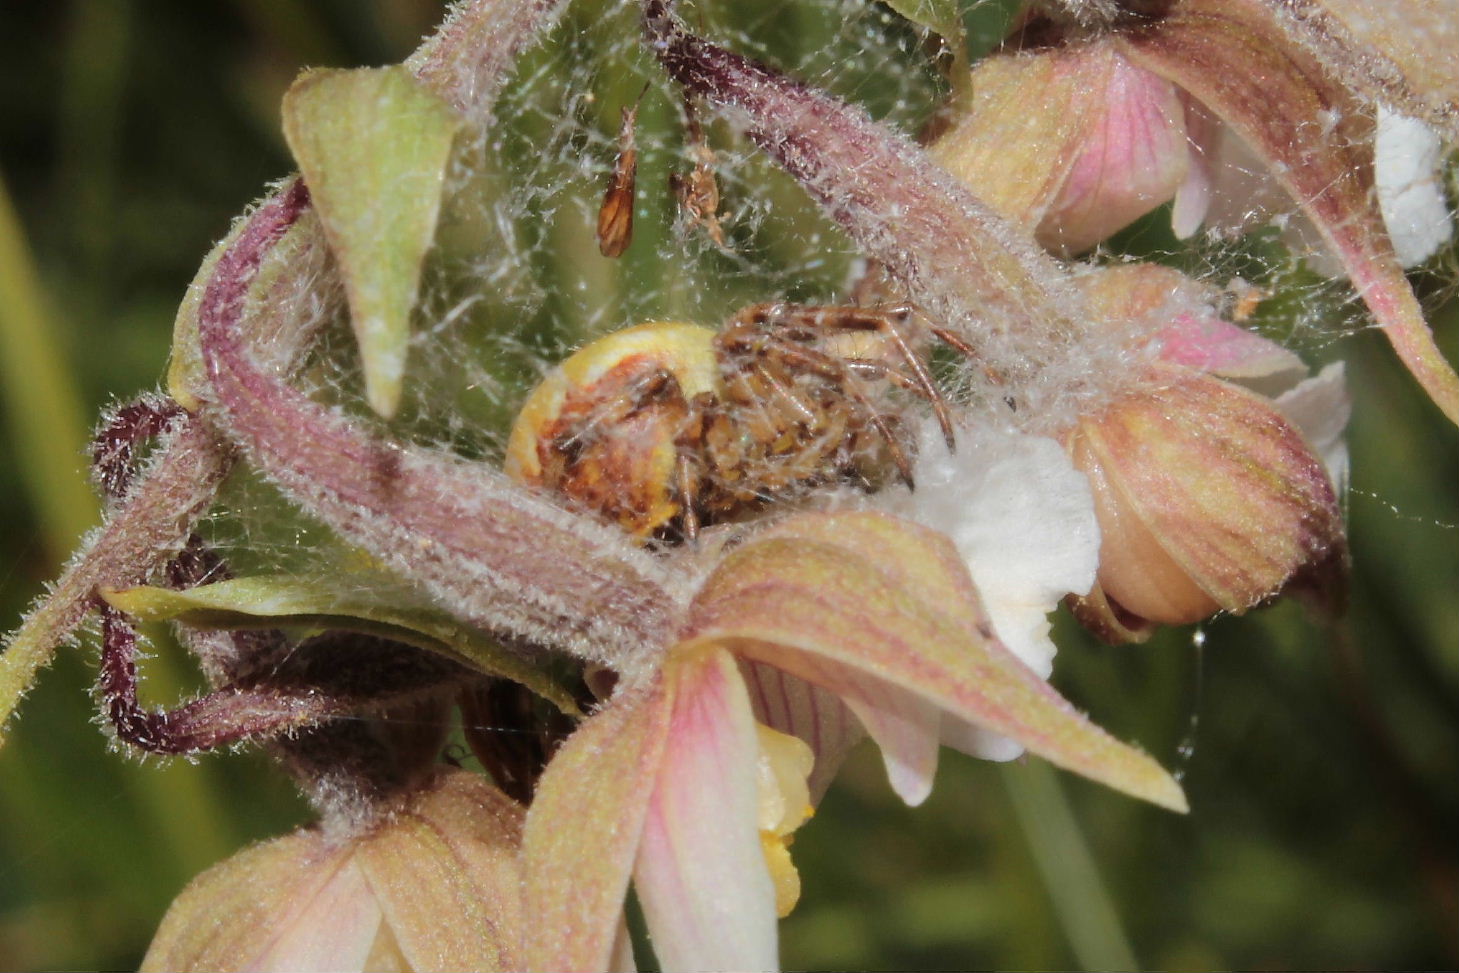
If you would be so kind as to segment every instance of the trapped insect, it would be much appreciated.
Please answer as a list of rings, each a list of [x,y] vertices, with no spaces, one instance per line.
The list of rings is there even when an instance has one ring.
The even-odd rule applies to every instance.
[[[596,233],[600,252],[604,257],[617,258],[625,252],[632,241],[638,155],[635,140],[635,130],[639,102],[635,101],[634,106],[622,108],[619,138],[619,150],[610,181],[599,208]]]
[[[972,352],[960,338],[918,320],[911,307],[812,306],[767,302],[743,309],[717,331],[685,323],[649,323],[619,331],[590,344],[563,361],[528,397],[511,432],[505,470],[521,482],[544,486],[614,521],[635,536],[693,540],[702,524],[731,521],[773,501],[834,480],[877,486],[893,475],[911,484],[910,445],[892,388],[900,388],[931,405],[951,449],[954,434],[944,399],[927,371],[926,358],[934,337],[966,355]]]

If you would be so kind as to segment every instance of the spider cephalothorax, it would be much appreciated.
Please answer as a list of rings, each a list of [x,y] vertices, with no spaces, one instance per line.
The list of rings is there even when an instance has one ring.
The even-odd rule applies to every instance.
[[[545,486],[615,521],[637,536],[694,537],[701,522],[728,521],[769,501],[837,478],[876,484],[894,473],[910,483],[912,466],[896,405],[887,396],[892,385],[929,401],[951,446],[952,432],[945,405],[925,366],[927,347],[934,336],[967,353],[965,345],[944,330],[919,323],[909,307],[810,306],[774,303],[742,309],[720,331],[679,323],[651,323],[616,332],[585,347],[564,361],[531,393],[513,428],[506,458],[506,470],[520,481]]]

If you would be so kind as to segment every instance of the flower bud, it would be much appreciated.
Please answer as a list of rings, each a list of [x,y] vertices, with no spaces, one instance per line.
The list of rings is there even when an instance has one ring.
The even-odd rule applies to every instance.
[[[521,912],[517,855],[524,810],[476,775],[459,771],[440,776],[395,813],[383,817],[363,833],[339,835],[318,826],[248,848],[195,879],[170,907],[143,963],[143,970],[429,970],[452,969],[493,970],[520,968]]]
[[[1141,640],[1154,624],[1186,624],[1223,610],[1237,614],[1274,596],[1296,579],[1313,582],[1321,594],[1330,595],[1346,555],[1341,515],[1326,471],[1310,446],[1269,400],[1223,381],[1179,366],[1156,362],[1144,382],[1099,413],[1081,420],[1066,440],[1075,464],[1090,478],[1102,534],[1099,571],[1093,592],[1073,603],[1082,622],[1109,641]]]
[[[1035,234],[1044,248],[1063,253],[1080,253],[1184,190],[1189,194],[1200,185],[1193,180],[1193,141],[1200,126],[1191,126],[1189,99],[1171,83],[1132,64],[1109,40],[1094,40],[1053,48],[987,57],[973,71],[971,104],[931,146],[932,156],[999,213]],[[1185,211],[1177,204],[1178,222]]]

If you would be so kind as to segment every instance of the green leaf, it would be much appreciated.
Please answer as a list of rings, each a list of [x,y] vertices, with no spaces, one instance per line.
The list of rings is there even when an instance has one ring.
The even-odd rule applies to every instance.
[[[951,62],[947,66],[947,72],[956,93],[962,94],[968,85],[968,67],[966,47],[966,32],[957,0],[887,0],[887,5],[906,20],[941,37],[951,55]]]
[[[367,585],[332,585],[325,581],[278,576],[261,576],[233,579],[181,591],[144,585],[123,590],[103,590],[102,595],[111,605],[143,621],[178,621],[202,627],[233,629],[291,627],[346,629],[389,638],[443,655],[480,672],[520,682],[571,715],[579,714],[572,696],[548,674],[501,647],[494,639],[423,602],[411,605],[408,598],[386,603],[378,590]]]
[[[423,260],[435,234],[445,173],[452,142],[463,121],[452,108],[421,85],[405,67],[397,66],[376,69],[321,70],[304,73],[283,99],[284,134],[302,172],[344,280],[355,334],[359,344],[368,400],[377,413],[388,418],[399,405],[408,342],[410,313],[414,305]]]

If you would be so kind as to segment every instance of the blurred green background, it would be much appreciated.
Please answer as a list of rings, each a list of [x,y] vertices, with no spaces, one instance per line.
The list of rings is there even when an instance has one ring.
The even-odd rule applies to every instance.
[[[887,790],[875,754],[861,750],[795,846],[806,895],[783,929],[787,968],[946,969],[991,968],[1351,969],[1459,967],[1459,435],[1417,392],[1370,330],[1336,339],[1322,354],[1347,360],[1355,401],[1350,526],[1355,568],[1350,616],[1337,626],[1318,625],[1289,603],[1132,648],[1099,647],[1062,622],[1056,684],[1116,735],[1136,741],[1183,774],[1194,812],[1177,819],[1032,763],[1001,767],[946,754],[936,790],[924,808],[906,809]],[[291,169],[277,126],[277,99],[302,65],[378,64],[402,58],[441,15],[439,0],[77,0],[0,6],[0,378],[4,425],[0,435],[0,612],[9,631],[96,513],[81,476],[87,428],[102,405],[156,385],[164,366],[173,312],[201,257],[263,184]],[[247,753],[165,764],[109,753],[88,695],[95,649],[65,651],[23,707],[16,731],[0,756],[0,969],[135,967],[166,904],[192,875],[244,844],[303,822],[307,809],[259,755]],[[1439,280],[1420,280],[1449,360],[1459,362],[1459,312]],[[164,702],[194,678],[177,659],[148,666],[149,695]],[[811,32],[787,41],[816,49]]]

